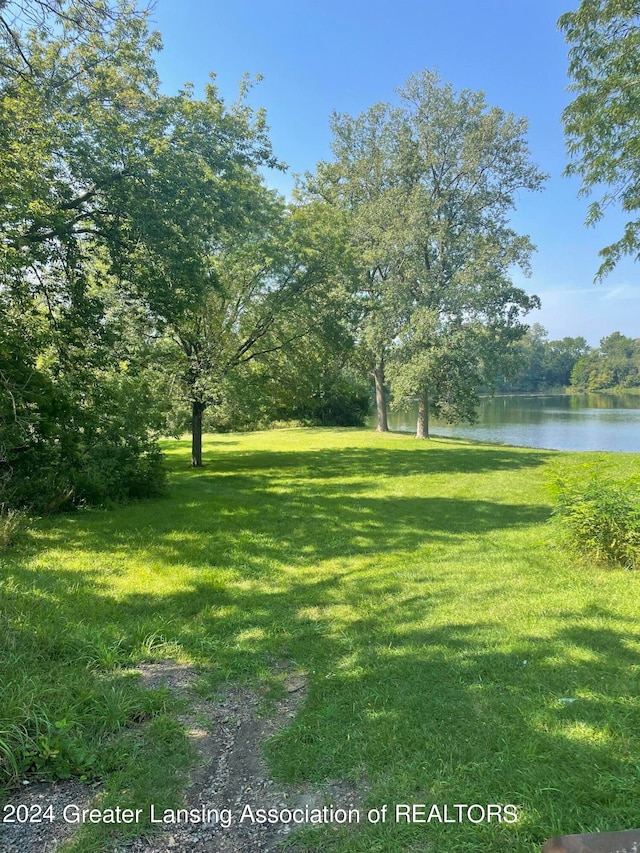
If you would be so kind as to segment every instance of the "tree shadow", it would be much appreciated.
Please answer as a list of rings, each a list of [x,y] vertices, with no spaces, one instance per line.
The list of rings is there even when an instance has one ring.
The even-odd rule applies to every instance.
[[[458,582],[431,575],[426,567],[418,593],[394,572],[344,570],[329,578],[300,573],[263,584],[233,584],[211,575],[168,595],[152,591],[109,597],[101,583],[73,588],[73,572],[29,572],[35,586],[49,590],[42,626],[22,621],[15,641],[19,643],[40,630],[39,654],[49,654],[52,660],[89,655],[96,633],[106,645],[118,643],[123,658],[136,653],[150,631],[160,640],[155,652],[162,656],[165,641],[212,671],[219,681],[264,675],[276,661],[289,660],[308,672],[308,699],[295,721],[269,743],[268,755],[276,777],[291,782],[368,778],[371,803],[516,803],[521,810],[518,825],[392,826],[386,850],[411,849],[427,837],[431,849],[533,852],[552,834],[626,828],[635,822],[640,769],[632,757],[640,728],[640,705],[634,673],[640,672],[640,626],[600,607],[559,612],[543,634],[509,638],[509,626],[490,619],[437,625],[438,612],[459,594]],[[507,580],[485,589],[486,601],[510,595]],[[375,843],[375,828],[363,827],[359,850]],[[93,615],[90,635],[73,614],[89,612]],[[313,849],[331,849],[328,838],[322,835]]]
[[[427,841],[431,850],[534,853],[549,835],[628,826],[636,820],[640,770],[633,760],[640,720],[636,675],[640,668],[640,628],[600,603],[550,612],[536,635],[523,635],[492,615],[491,602],[508,600],[514,586],[508,561],[494,582],[468,578],[482,597],[472,622],[450,615],[461,593],[460,578],[438,569],[438,560],[469,544],[541,524],[549,515],[548,505],[436,494],[377,494],[366,478],[422,474],[499,472],[541,466],[550,454],[496,449],[430,449],[424,452],[387,449],[226,454],[213,457],[207,470],[177,475],[169,498],[106,512],[93,512],[44,521],[24,550],[4,562],[16,585],[4,587],[3,604],[17,646],[33,642],[42,661],[94,660],[93,666],[127,666],[145,656],[183,654],[209,671],[213,682],[266,676],[277,661],[288,660],[308,673],[308,696],[302,712],[268,745],[271,764],[278,777],[294,781],[367,777],[372,805],[383,802],[516,803],[522,808],[518,825],[358,826],[353,849],[421,849]],[[136,558],[144,566],[145,580],[132,589],[110,584]],[[57,547],[87,553],[87,566],[75,572],[56,564]],[[94,657],[99,645],[113,654],[111,664]],[[330,831],[312,848],[331,850]],[[36,560],[37,550],[52,549]],[[429,488],[428,476],[417,488]]]
[[[245,451],[241,453],[222,454],[211,451],[204,452],[205,468],[192,471],[193,476],[211,473],[274,471],[280,475],[289,471],[295,472],[295,478],[323,479],[392,476],[408,476],[443,473],[481,473],[489,471],[514,470],[540,466],[551,458],[553,451],[513,448],[508,446],[490,445],[479,443],[470,445],[465,441],[453,451],[450,447],[439,447],[436,442],[414,442],[412,449],[381,447],[354,447],[300,450],[267,450]],[[174,459],[171,464],[179,464]]]
[[[545,505],[508,504],[486,499],[451,497],[371,495],[372,479],[384,484],[388,478],[458,473],[469,476],[541,466],[548,458],[548,453],[482,448],[407,450],[400,448],[349,448],[345,450],[277,451],[250,451],[213,454],[207,469],[176,470],[168,497],[153,501],[154,514],[150,515],[149,501],[106,512],[81,513],[44,521],[24,547],[32,553],[60,544],[123,555],[134,550],[145,550],[163,561],[208,566],[230,565],[241,541],[243,552],[243,571],[264,572],[277,565],[323,560],[341,556],[415,549],[426,543],[445,543],[453,537],[478,535],[504,527],[509,528],[542,522],[550,515]]]
[[[513,529],[543,522],[550,516],[547,505],[510,504],[481,500],[435,497],[399,497],[331,494],[332,488],[307,490],[303,486],[281,492],[259,487],[251,477],[234,477],[222,484],[214,480],[209,494],[182,503],[173,501],[170,516],[159,511],[152,526],[148,522],[148,507],[142,514],[147,524],[136,525],[136,508],[128,510],[126,526],[117,523],[113,517],[95,515],[91,525],[76,517],[67,517],[53,529],[38,532],[31,549],[60,545],[120,557],[124,568],[131,551],[143,551],[151,561],[201,568],[224,567],[241,572],[245,576],[262,576],[279,571],[284,566],[309,565],[331,559],[414,551],[426,545],[443,545],[471,536],[481,536],[500,529]],[[110,571],[118,572],[117,561]],[[361,490],[357,485],[351,491],[355,493]]]

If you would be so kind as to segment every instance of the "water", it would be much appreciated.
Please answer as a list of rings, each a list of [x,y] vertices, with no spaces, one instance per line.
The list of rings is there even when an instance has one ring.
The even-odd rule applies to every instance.
[[[475,425],[462,424],[453,426],[434,419],[430,419],[430,432],[435,435],[451,436],[512,445],[564,450],[591,450],[640,452],[640,395],[625,395],[586,394],[582,395],[516,396],[499,396],[482,398],[479,410],[479,422]],[[416,411],[393,412],[389,412],[389,425],[392,430],[415,432]]]

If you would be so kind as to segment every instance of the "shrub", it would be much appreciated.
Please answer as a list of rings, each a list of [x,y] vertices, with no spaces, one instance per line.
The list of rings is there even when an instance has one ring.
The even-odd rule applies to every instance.
[[[597,469],[589,469],[587,479],[565,474],[557,476],[554,483],[557,504],[554,514],[560,521],[573,544],[579,551],[598,560],[633,569],[640,565],[640,485],[636,477],[624,481],[607,479]]]
[[[32,410],[25,404],[20,410],[19,429],[0,413],[0,479],[1,499],[8,509],[26,509],[35,513],[49,513],[84,505],[105,505],[154,496],[162,491],[165,478],[161,452],[155,438],[159,421],[150,392],[142,378],[105,371],[93,376],[93,384],[75,387],[58,385]]]

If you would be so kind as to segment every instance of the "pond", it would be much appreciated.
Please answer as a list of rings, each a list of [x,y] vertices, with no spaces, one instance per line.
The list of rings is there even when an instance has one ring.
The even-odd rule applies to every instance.
[[[430,432],[435,435],[461,437],[513,445],[564,450],[590,450],[640,452],[640,395],[583,394],[579,395],[551,395],[547,396],[509,395],[481,398],[478,423],[474,425],[462,424],[453,426],[433,418],[430,422]],[[389,412],[389,425],[392,430],[415,432],[416,410]],[[370,422],[375,426],[375,418]]]

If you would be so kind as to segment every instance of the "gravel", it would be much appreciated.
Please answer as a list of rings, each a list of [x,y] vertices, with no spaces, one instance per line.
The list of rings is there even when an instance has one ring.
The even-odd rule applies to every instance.
[[[167,661],[139,667],[143,683],[150,688],[163,685],[188,697],[190,710],[180,718],[199,756],[190,776],[184,795],[184,809],[193,810],[198,819],[159,825],[158,831],[119,844],[108,853],[268,853],[288,839],[287,850],[296,853],[295,834],[298,824],[285,821],[259,824],[247,819],[239,821],[246,806],[250,807],[255,815],[257,809],[322,809],[325,805],[344,809],[359,808],[359,795],[351,784],[335,782],[320,787],[308,785],[286,786],[276,783],[270,778],[262,753],[263,741],[290,723],[306,698],[306,673],[279,668],[285,693],[272,717],[259,716],[258,709],[262,696],[256,690],[231,686],[215,702],[198,699],[190,690],[197,674],[188,667]],[[4,853],[53,853],[61,842],[69,839],[76,827],[61,820],[52,823],[6,824],[0,829],[0,850]],[[31,808],[51,803],[57,816],[70,802],[88,808],[97,790],[77,782],[61,784],[25,786],[11,801]],[[156,808],[156,818],[163,816]]]

